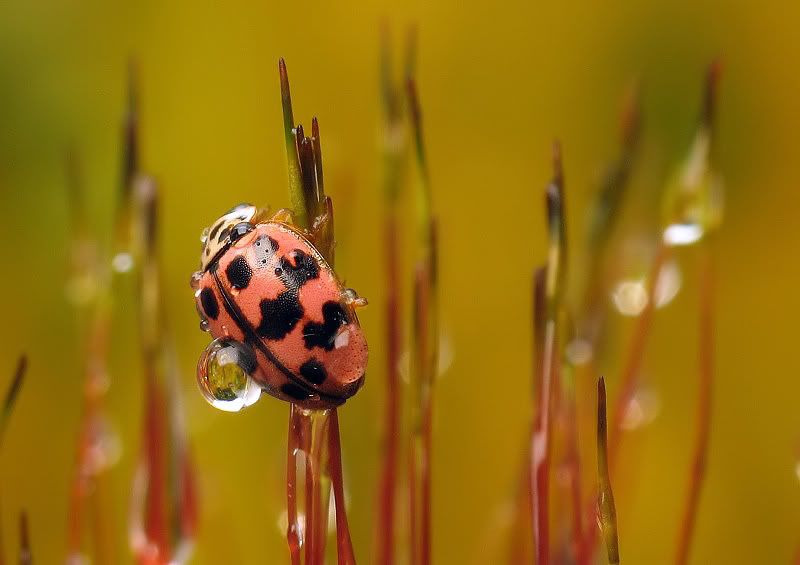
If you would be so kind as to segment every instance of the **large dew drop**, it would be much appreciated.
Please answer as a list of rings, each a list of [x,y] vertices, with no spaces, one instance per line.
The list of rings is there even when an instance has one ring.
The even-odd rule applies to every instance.
[[[216,339],[208,346],[199,360],[197,374],[198,384],[205,399],[213,406],[223,411],[237,412],[253,404],[261,397],[261,387],[251,378],[256,366],[255,355],[249,347],[236,341],[228,339]]]

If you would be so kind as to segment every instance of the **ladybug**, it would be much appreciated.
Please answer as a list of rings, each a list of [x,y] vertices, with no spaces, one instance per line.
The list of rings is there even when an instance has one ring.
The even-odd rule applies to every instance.
[[[367,303],[352,290],[345,288],[327,262],[302,231],[292,225],[290,212],[281,210],[267,220],[266,213],[249,204],[241,204],[224,215],[202,234],[201,269],[193,275],[192,282],[201,327],[215,338],[199,360],[198,377],[203,393],[212,404],[226,410],[238,410],[255,402],[263,391],[277,398],[311,409],[328,409],[342,404],[363,385],[368,356],[366,339],[355,312],[356,307]]]

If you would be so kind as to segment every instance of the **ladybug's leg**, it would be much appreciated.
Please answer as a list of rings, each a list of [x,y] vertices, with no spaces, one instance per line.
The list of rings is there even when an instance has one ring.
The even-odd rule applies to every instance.
[[[356,308],[367,306],[368,302],[366,298],[360,297],[354,289],[348,288],[343,290],[341,295],[344,302],[350,306]]]
[[[270,219],[272,221],[294,226],[294,214],[290,209],[283,208],[274,213]]]

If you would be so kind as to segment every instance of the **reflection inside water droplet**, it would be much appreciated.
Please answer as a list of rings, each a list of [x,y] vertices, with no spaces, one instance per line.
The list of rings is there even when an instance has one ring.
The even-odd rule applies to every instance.
[[[224,411],[237,412],[253,404],[261,397],[261,387],[251,377],[256,368],[255,355],[249,347],[236,341],[228,339],[217,339],[208,346],[201,357],[198,365],[197,378],[202,394],[211,405]]]
[[[690,245],[697,242],[703,237],[704,231],[701,225],[694,223],[677,223],[668,226],[664,231],[663,236],[664,242],[669,245],[678,246]]]

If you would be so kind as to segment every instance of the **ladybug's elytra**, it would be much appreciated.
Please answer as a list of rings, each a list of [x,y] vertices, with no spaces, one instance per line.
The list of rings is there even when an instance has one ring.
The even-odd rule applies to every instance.
[[[201,358],[198,374],[203,390],[210,402],[224,409],[237,410],[254,402],[262,391],[305,408],[327,409],[340,405],[362,386],[368,357],[367,343],[354,309],[365,302],[343,286],[321,254],[289,220],[288,213],[282,211],[262,222],[264,214],[251,205],[242,204],[228,212],[203,234],[201,269],[191,278],[202,327],[216,339]],[[208,368],[211,357],[215,358],[214,368]]]

